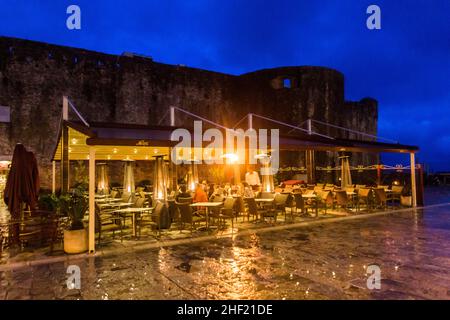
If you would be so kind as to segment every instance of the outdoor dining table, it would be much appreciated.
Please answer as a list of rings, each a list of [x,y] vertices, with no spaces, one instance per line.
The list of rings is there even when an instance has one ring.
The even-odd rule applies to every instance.
[[[262,203],[260,202],[269,203],[274,202],[274,198],[255,198],[255,202],[259,202]]]
[[[122,202],[118,203],[109,203],[99,204],[99,207],[102,208],[112,208],[119,207],[117,208],[125,207],[133,205],[133,203],[131,202]],[[120,198],[119,200],[121,200]]]
[[[153,195],[153,192],[150,192],[142,191],[140,192],[136,192],[136,195],[140,195],[138,194],[142,193],[147,196],[149,196]]]
[[[189,205],[192,207],[205,207],[206,226],[207,229],[209,229],[209,208],[215,208],[219,207],[223,205],[223,202],[197,202]]]
[[[106,203],[119,202],[123,200],[119,198],[105,198],[103,199],[96,199],[95,202],[100,203]]]
[[[132,233],[134,238],[136,235],[136,215],[144,212],[148,212],[153,210],[154,209],[149,207],[147,208],[127,208],[115,210],[114,212],[120,214],[131,214],[132,218]]]

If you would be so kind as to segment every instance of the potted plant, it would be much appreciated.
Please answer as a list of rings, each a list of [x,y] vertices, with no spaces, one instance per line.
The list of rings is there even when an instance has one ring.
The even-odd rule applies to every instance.
[[[88,232],[83,223],[83,218],[89,206],[88,201],[84,196],[82,190],[76,188],[71,195],[60,197],[61,211],[66,212],[70,220],[70,223],[68,229],[64,230],[64,251],[70,254],[81,253],[88,250]]]

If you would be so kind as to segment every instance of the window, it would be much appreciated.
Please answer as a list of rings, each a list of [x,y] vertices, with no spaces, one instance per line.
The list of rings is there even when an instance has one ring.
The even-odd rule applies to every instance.
[[[291,79],[287,78],[284,78],[283,81],[283,87],[286,88],[291,88],[292,86]]]
[[[0,106],[0,122],[10,123],[10,107],[2,106]]]

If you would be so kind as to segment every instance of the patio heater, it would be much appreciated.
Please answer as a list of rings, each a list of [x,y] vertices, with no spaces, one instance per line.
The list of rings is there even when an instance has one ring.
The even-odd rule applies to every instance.
[[[234,183],[235,185],[239,185],[241,183],[241,179],[240,168],[238,160],[239,160],[238,155],[234,153],[228,153],[221,156],[226,159],[226,163],[232,165],[234,173],[233,172],[234,179]]]
[[[135,189],[134,172],[134,161],[132,160],[124,160],[124,172],[123,189],[123,193],[131,193],[132,197],[135,193]]]
[[[338,158],[342,159],[341,168],[341,188],[344,188],[352,186],[352,181],[350,168],[349,161],[349,156],[343,156]]]
[[[195,190],[196,185],[199,183],[198,173],[198,169],[197,165],[198,161],[196,160],[191,160],[191,162],[189,165],[189,170],[187,176],[187,182],[189,190],[191,190],[193,193]]]
[[[168,176],[167,165],[162,154],[157,156],[154,156],[155,160],[154,168],[153,185],[153,197],[155,202],[160,201],[165,202],[167,198],[167,189],[169,177]]]
[[[104,195],[109,194],[109,187],[108,168],[106,163],[98,163],[96,173],[97,171],[97,192]]]
[[[260,160],[262,164],[261,170],[262,180],[262,191],[267,192],[273,192],[274,190],[274,182],[272,170],[271,163],[270,164],[271,159],[270,155],[264,154],[260,154],[255,157]]]

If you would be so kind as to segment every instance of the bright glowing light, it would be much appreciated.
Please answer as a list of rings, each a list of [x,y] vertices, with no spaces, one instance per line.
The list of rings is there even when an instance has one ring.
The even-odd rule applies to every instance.
[[[71,140],[72,144],[75,144],[73,145],[77,144],[78,140],[75,138],[74,138]]]
[[[267,154],[265,153],[261,153],[256,155],[255,154],[255,159],[265,159],[271,157]]]
[[[228,159],[230,163],[234,163],[238,161],[238,155],[237,155],[233,153],[230,153],[222,155],[222,158]]]
[[[115,154],[118,152],[117,148],[114,148],[113,150],[113,154],[114,152]]]
[[[136,148],[133,150],[136,155],[138,152],[138,150]]]

